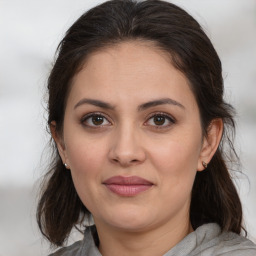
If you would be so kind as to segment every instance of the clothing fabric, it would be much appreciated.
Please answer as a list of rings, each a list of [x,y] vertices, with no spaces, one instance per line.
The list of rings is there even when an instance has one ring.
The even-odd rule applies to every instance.
[[[231,232],[221,232],[220,226],[214,223],[206,224],[201,226],[187,236],[180,242],[174,247],[162,256],[256,256],[256,245],[252,242],[246,238]],[[102,256],[95,244],[93,237],[89,229],[86,229],[84,239],[81,241],[79,241],[68,247],[63,248],[54,253],[48,256]]]

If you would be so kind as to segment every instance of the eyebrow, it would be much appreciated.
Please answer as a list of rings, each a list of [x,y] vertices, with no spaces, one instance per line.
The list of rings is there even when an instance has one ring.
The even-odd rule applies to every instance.
[[[172,99],[168,98],[161,98],[163,99],[159,99],[147,102],[147,103],[142,104],[139,106],[138,107],[138,111],[140,111],[148,109],[148,108],[160,105],[170,104],[171,105],[177,106],[184,109],[186,108],[180,103]]]
[[[94,99],[89,99],[85,98],[81,100],[74,106],[74,110],[75,109],[80,106],[86,104],[88,104],[100,107],[101,108],[112,110],[116,108],[112,105],[103,101],[98,100]]]
[[[142,111],[155,106],[168,104],[180,107],[180,108],[185,109],[185,107],[180,103],[172,99],[168,98],[160,98],[162,99],[153,100],[142,104],[138,106],[137,110],[140,111]],[[114,108],[116,107],[106,102],[100,100],[84,98],[85,99],[80,100],[74,107],[74,109],[75,109],[80,106],[86,104],[92,105],[105,109],[112,110],[116,109]]]

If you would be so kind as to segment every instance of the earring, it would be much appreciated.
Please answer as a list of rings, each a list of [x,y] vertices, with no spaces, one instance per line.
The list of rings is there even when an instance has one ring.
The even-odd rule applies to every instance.
[[[202,164],[205,169],[207,168],[207,163],[203,161],[202,160]]]
[[[65,162],[64,164],[65,168],[68,169],[69,169],[67,164]]]

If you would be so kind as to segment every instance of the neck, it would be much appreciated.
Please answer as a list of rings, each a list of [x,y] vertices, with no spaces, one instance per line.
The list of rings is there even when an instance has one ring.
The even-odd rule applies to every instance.
[[[114,256],[121,255],[126,256],[130,255],[137,256],[145,255],[150,256],[158,256],[162,255],[168,251],[181,241],[183,238],[193,231],[192,227],[190,223],[189,218],[187,218],[187,221],[175,221],[171,223],[164,223],[164,225],[156,227],[151,227],[150,229],[138,231],[128,231],[106,226],[102,223],[100,223],[95,220],[100,242],[99,249],[103,256]]]

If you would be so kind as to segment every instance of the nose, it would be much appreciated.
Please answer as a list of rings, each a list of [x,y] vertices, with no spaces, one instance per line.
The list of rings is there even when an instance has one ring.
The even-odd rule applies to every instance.
[[[123,167],[127,167],[143,163],[145,161],[146,157],[146,153],[143,147],[143,140],[138,131],[130,125],[125,125],[127,126],[123,126],[116,130],[115,133],[112,138],[111,145],[109,153],[109,159],[112,163],[117,164]]]

